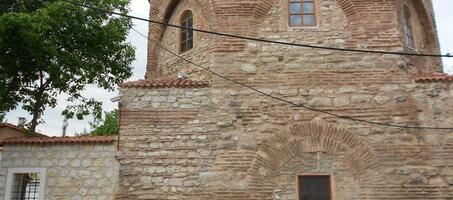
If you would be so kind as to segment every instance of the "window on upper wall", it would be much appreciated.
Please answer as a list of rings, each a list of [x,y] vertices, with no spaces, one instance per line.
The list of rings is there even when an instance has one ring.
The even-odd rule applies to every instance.
[[[325,175],[318,175],[314,176],[310,175],[305,175],[307,176],[298,176],[298,200],[331,200],[330,177],[331,176]]]
[[[315,1],[313,0],[289,0],[289,22],[290,26],[296,27],[301,26],[316,26],[317,22],[316,23]]]
[[[181,29],[180,36],[180,52],[183,53],[193,48],[193,30],[185,29]],[[180,23],[182,27],[193,28],[193,16],[191,11],[188,10],[183,13],[181,18]]]
[[[415,48],[414,37],[412,28],[411,24],[410,11],[407,6],[404,7],[403,16],[403,27],[405,36],[406,44],[408,47],[413,49]]]
[[[33,168],[8,168],[8,174],[7,178],[5,199],[12,200],[44,200],[45,175],[46,170],[41,168],[37,169]]]

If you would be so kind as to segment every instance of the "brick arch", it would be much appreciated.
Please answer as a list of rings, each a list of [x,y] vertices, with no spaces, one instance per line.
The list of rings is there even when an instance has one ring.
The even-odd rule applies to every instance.
[[[278,133],[273,137],[262,143],[259,147],[256,156],[247,173],[247,178],[251,188],[249,192],[252,197],[259,193],[267,195],[271,195],[278,183],[278,178],[284,165],[292,159],[304,153],[311,153],[320,152],[332,154],[336,157],[336,161],[344,167],[346,171],[357,181],[361,182],[366,185],[369,181],[379,180],[379,177],[371,171],[379,167],[379,158],[373,150],[372,146],[355,134],[345,129],[338,128],[330,124],[320,123],[302,123],[300,124],[292,125],[288,130]],[[253,188],[260,188],[264,191],[254,191]]]
[[[410,7],[414,9],[416,11],[412,13],[409,14],[412,16],[417,16],[418,20],[417,22],[421,25],[425,41],[429,41],[431,42],[426,42],[426,45],[431,45],[427,48],[434,48],[429,50],[434,52],[439,44],[430,41],[438,41],[436,31],[437,33],[436,28],[434,23],[434,16],[427,10],[432,9],[432,5],[431,5],[425,1],[421,0],[411,0],[409,1],[399,1],[398,4],[398,17],[400,21],[403,15],[404,6]]]
[[[155,21],[169,22],[176,8],[183,2],[189,0],[156,0],[151,3],[153,4],[150,9],[150,19],[157,20]],[[158,78],[159,74],[158,64],[159,60],[160,48],[156,45],[151,42],[148,42],[148,58],[147,69],[146,73],[145,78],[150,79],[154,79]],[[166,26],[152,23],[150,23],[149,28],[148,37],[155,41],[162,41],[164,35],[166,30]],[[206,19],[211,19],[212,14],[212,10],[210,6],[209,0],[191,0],[195,5],[201,7],[203,12],[201,15]],[[208,26],[211,26],[211,21],[207,20]]]
[[[434,21],[434,17],[432,11],[432,6],[431,2],[427,1],[419,0],[410,0],[405,1],[401,1],[398,5],[398,17],[401,22],[403,15],[403,10],[404,6],[408,6],[411,11],[410,15],[415,17],[418,20],[414,21],[417,24],[412,27],[414,32],[415,38],[415,42],[419,44],[423,44],[423,48],[421,49],[421,53],[440,53],[440,46]],[[408,66],[413,70],[412,73],[426,73],[435,71],[440,72],[443,70],[440,58],[412,57],[408,57]],[[402,38],[402,43],[404,40],[404,32],[401,28]]]
[[[358,177],[367,172],[367,170],[376,168],[378,166],[379,160],[371,145],[355,134],[345,129],[338,128],[330,124],[318,123],[302,123],[300,124],[292,125],[288,130],[278,134],[260,145],[257,155],[267,162],[273,162],[276,167],[284,163],[301,153],[311,152],[309,153],[321,152],[333,154],[341,154],[346,155],[341,161],[347,169],[353,169],[353,174]]]
[[[224,152],[218,156],[210,172],[219,173],[219,177],[230,175],[229,180],[221,180],[221,182],[228,182],[232,185],[237,185],[238,181],[247,185],[246,189],[242,188],[235,188],[215,187],[209,184],[205,187],[211,187],[213,198],[222,199],[230,198],[225,194],[232,195],[239,195],[244,197],[244,199],[268,199],[273,196],[273,192],[278,182],[278,178],[283,165],[293,158],[304,153],[311,153],[320,152],[332,154],[336,157],[336,161],[344,167],[345,171],[353,176],[354,180],[361,181],[364,185],[381,180],[379,175],[374,172],[379,171],[379,158],[374,151],[371,145],[354,133],[342,128],[338,128],[330,124],[322,123],[302,123],[293,125],[286,130],[277,133],[272,137],[260,144],[256,151],[248,150],[233,150]]]
[[[228,0],[211,0],[213,12],[213,16],[216,20],[214,30],[228,33],[246,36],[255,37],[259,36],[257,30],[258,25],[262,23],[268,13],[275,4],[276,0],[250,0],[246,1]],[[245,49],[247,41],[243,39],[224,37],[214,37],[213,40],[216,45],[213,51],[218,52],[237,52]],[[231,26],[233,22],[235,26]]]
[[[428,47],[428,51],[431,52],[438,50],[439,43],[433,42],[434,41],[438,41],[436,32],[437,33],[435,25],[433,22],[434,21],[433,16],[429,16],[425,3],[421,0],[413,0],[412,2],[416,11],[417,12],[413,14],[417,14],[420,21],[419,23],[423,26],[422,30],[424,33],[424,42]]]
[[[337,0],[338,3],[343,11],[347,17],[351,18],[357,15],[357,10],[355,8],[352,0]]]

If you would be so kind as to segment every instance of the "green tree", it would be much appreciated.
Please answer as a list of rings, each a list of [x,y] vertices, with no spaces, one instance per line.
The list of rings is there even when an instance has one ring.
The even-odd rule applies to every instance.
[[[6,112],[16,109],[19,104],[33,116],[28,126],[31,133],[35,132],[37,126],[41,121],[41,116],[46,108],[54,108],[57,104],[56,97],[62,94],[68,94],[69,105],[62,114],[70,118],[76,117],[80,119],[91,114],[98,116],[102,115],[101,103],[97,100],[84,97],[81,93],[87,85],[92,84],[107,90],[112,90],[120,83],[132,75],[130,64],[134,59],[135,55],[133,46],[126,42],[126,36],[132,24],[129,18],[112,16],[108,14],[91,9],[87,9],[59,0],[1,0],[0,6],[0,112]],[[99,7],[106,10],[128,13],[129,0],[72,0],[79,3]]]
[[[91,123],[92,128],[93,130],[90,135],[100,136],[101,135],[118,135],[119,133],[119,114],[118,110],[112,110],[114,111],[104,113],[104,119],[98,119],[94,121],[96,122]]]
[[[2,112],[0,112],[0,123],[3,123],[5,120],[5,116],[6,114]]]

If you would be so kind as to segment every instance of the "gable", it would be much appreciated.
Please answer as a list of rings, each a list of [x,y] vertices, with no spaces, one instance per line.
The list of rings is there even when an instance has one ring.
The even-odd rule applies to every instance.
[[[0,129],[0,142],[1,142],[9,138],[18,137],[23,137],[25,136],[23,132],[19,129],[14,128],[7,126],[1,126]]]

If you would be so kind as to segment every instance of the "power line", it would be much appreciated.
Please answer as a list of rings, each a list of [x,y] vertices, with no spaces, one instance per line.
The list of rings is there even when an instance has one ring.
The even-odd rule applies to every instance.
[[[222,75],[207,68],[195,63],[164,47],[157,42],[150,39],[136,30],[131,28],[149,41],[154,43],[160,48],[188,63],[193,65],[217,76],[221,78],[242,86],[258,93],[262,95],[297,107],[301,107],[311,111],[317,112],[343,119],[375,125],[390,127],[398,128],[413,129],[441,130],[453,130],[453,128],[445,127],[434,127],[412,126],[407,126],[391,124],[369,121],[341,115],[318,109],[309,107],[302,104],[298,104],[270,94],[264,92],[260,90],[241,82],[237,81],[233,79]],[[154,21],[136,17],[104,10],[96,7],[88,6],[81,4],[72,2],[67,0],[63,0],[63,1],[84,7],[89,8],[95,9],[99,11],[115,14],[122,16],[129,17],[150,22],[157,23],[164,25],[167,25],[167,23],[159,22]],[[375,52],[373,51],[369,53],[397,54],[401,55],[401,53],[393,52]],[[198,30],[194,29],[168,24],[170,26],[197,31]],[[199,30],[198,31],[203,32],[210,33],[210,31]],[[219,33],[211,32],[214,34],[222,34],[224,33]],[[422,56],[424,54],[415,54],[418,56]],[[447,55],[444,57],[451,57],[451,55]],[[253,40],[260,40],[258,39],[250,38]],[[299,45],[297,44],[287,43],[293,45]],[[320,48],[329,48],[327,47],[317,47]],[[362,51],[360,50],[350,50],[353,51]],[[223,35],[228,36],[228,33]],[[269,42],[274,42],[273,40]]]
[[[200,65],[195,63],[164,47],[157,42],[149,38],[132,27],[132,31],[133,30],[143,37],[150,41],[156,45],[160,48],[168,52],[174,56],[177,57],[186,62],[204,70],[221,78],[229,81],[256,92],[262,95],[291,105],[296,107],[300,107],[308,110],[325,114],[338,118],[364,123],[381,126],[409,129],[414,129],[437,130],[453,130],[453,128],[448,127],[442,128],[444,127],[434,127],[412,126],[406,126],[402,125],[390,124],[378,122],[369,121],[341,115],[318,109],[306,106],[302,104],[298,104],[280,97],[274,96],[268,93],[262,91],[246,84],[220,74]]]
[[[133,19],[144,21],[151,23],[158,24],[166,26],[195,31],[219,36],[236,38],[241,39],[259,42],[270,43],[284,45],[302,47],[307,48],[322,49],[327,50],[348,52],[369,53],[381,54],[394,55],[413,56],[424,57],[445,57],[449,58],[453,57],[453,55],[449,54],[422,54],[412,53],[398,52],[382,51],[374,50],[356,49],[340,48],[321,46],[314,45],[285,42],[263,39],[256,38],[237,35],[231,34],[200,29],[192,28],[181,26],[159,21],[147,19],[126,14],[116,12],[107,10],[93,6],[87,5],[80,3],[74,2],[67,0],[62,0],[62,1],[75,5],[87,8],[94,9],[106,13],[113,14]]]

